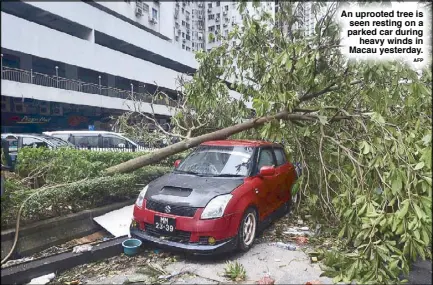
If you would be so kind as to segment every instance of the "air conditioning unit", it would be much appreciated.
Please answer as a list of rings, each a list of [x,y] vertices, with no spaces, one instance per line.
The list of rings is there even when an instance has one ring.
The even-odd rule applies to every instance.
[[[223,15],[227,15],[227,11],[223,11]]]
[[[10,98],[3,96],[1,96],[1,111],[4,112],[10,112],[11,110]]]
[[[135,12],[135,13],[137,17],[141,17],[143,14],[143,9],[142,8],[137,6]]]
[[[227,27],[228,26],[226,22],[225,24],[224,22],[223,27]]]
[[[157,23],[157,19],[150,15],[149,16],[149,22],[152,24],[156,24]]]
[[[50,106],[49,102],[41,102],[39,105],[39,111],[41,115],[50,115]]]

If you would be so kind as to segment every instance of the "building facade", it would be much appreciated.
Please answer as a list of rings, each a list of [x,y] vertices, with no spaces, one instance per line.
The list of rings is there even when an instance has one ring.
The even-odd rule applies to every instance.
[[[177,95],[178,77],[183,76],[187,79],[195,72],[198,66],[193,54],[194,50],[205,48],[204,22],[204,4],[200,2],[144,2],[140,1],[98,2],[90,1],[40,2],[2,1],[1,14],[2,27],[1,40],[1,78],[2,132],[36,132],[65,129],[109,129],[113,118],[133,108],[131,95],[142,98],[141,111],[151,113],[151,95],[157,90],[162,90],[175,100]],[[163,123],[168,121],[173,111],[162,101],[156,101],[154,112]],[[240,96],[236,92],[230,91],[233,97]],[[178,42],[176,38],[179,34],[177,24],[181,30]],[[183,43],[183,32],[187,41]]]

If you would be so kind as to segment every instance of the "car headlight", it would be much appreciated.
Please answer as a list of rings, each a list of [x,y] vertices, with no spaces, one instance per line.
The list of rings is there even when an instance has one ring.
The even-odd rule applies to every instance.
[[[146,185],[142,190],[139,195],[136,201],[136,206],[140,208],[144,207],[143,206],[143,204],[144,198],[148,189],[148,185]]]
[[[226,194],[228,195],[224,195],[218,196],[212,199],[207,205],[201,215],[201,219],[208,219],[219,218],[223,216],[226,207],[232,196],[231,194]]]

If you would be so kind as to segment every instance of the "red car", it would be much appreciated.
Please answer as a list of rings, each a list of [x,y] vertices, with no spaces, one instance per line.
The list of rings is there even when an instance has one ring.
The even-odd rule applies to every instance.
[[[174,171],[149,183],[140,193],[135,204],[130,231],[132,237],[152,242],[164,247],[188,251],[197,254],[210,254],[230,251],[236,248],[246,252],[252,245],[259,229],[265,227],[274,217],[289,211],[291,199],[291,189],[297,177],[294,165],[288,162],[286,154],[282,145],[261,141],[235,140],[208,141],[199,146],[182,161],[176,161]]]

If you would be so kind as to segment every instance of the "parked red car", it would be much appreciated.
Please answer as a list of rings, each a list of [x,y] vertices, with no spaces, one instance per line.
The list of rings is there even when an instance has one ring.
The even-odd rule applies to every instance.
[[[262,141],[232,140],[204,142],[182,161],[176,161],[174,170],[148,184],[140,193],[135,204],[130,231],[132,237],[153,242],[161,246],[188,251],[197,254],[211,254],[229,251],[237,248],[245,252],[252,246],[258,230],[268,225],[271,220],[280,214],[288,212],[291,200],[291,189],[297,177],[294,165],[288,162],[286,153],[281,145]]]

